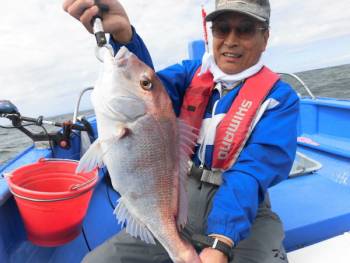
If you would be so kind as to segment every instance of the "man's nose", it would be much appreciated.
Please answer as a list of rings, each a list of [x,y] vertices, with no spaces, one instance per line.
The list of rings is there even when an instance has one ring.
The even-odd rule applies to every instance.
[[[230,33],[227,36],[224,41],[224,44],[230,47],[235,46],[237,46],[239,42],[239,38],[236,33],[236,30],[231,28],[231,29]]]

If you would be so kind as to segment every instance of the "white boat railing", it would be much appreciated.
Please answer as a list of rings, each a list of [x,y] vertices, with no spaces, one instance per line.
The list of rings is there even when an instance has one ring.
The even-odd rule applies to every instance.
[[[90,90],[91,90],[95,89],[93,87],[89,87],[84,89],[80,92],[77,103],[76,104],[73,116],[73,123],[76,123],[77,121],[80,105],[81,99],[82,97],[85,93],[86,92]]]
[[[310,96],[312,99],[316,99],[316,98],[308,87],[303,80],[296,75],[292,73],[288,73],[280,72],[277,74],[289,76],[293,78],[298,81]],[[80,104],[82,96],[88,91],[93,90],[93,87],[89,87],[82,90],[79,95],[78,100],[76,104],[73,116],[73,123],[76,123],[79,112]]]
[[[312,99],[316,99],[316,98],[308,87],[301,78],[300,78],[296,75],[292,73],[287,73],[281,72],[277,74],[289,76],[293,78],[298,81],[307,92],[310,96]]]

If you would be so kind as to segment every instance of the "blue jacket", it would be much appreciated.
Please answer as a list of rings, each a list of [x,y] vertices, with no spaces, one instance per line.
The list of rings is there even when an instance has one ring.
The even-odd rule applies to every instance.
[[[273,99],[275,106],[266,111],[252,133],[235,164],[227,171],[223,173],[223,183],[215,194],[211,211],[208,217],[207,234],[215,233],[229,237],[236,243],[248,236],[252,224],[257,214],[258,206],[263,200],[267,189],[287,178],[291,168],[296,153],[297,122],[299,107],[299,101],[298,97],[291,87],[282,81],[278,81],[266,99]],[[201,61],[184,60],[181,64],[177,64],[161,70],[157,74],[167,90],[172,101],[175,113],[179,115],[184,95],[197,69],[201,65]],[[215,101],[219,100],[214,114],[226,113],[240,90],[241,85],[220,98],[219,92],[214,92],[208,104],[207,111],[204,118],[212,118],[212,106]],[[146,47],[142,40],[133,29],[133,39],[125,46],[147,64],[153,68],[153,63]],[[206,152],[205,167],[211,168],[211,152],[209,148]],[[110,43],[116,51],[122,46],[111,39]],[[200,164],[196,153],[193,160],[197,165]]]

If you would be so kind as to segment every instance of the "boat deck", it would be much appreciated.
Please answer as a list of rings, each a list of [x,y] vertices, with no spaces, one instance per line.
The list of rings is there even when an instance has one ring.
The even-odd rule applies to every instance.
[[[303,148],[297,149],[304,154],[322,163],[323,167],[315,173],[292,178],[285,181],[270,189],[271,200],[273,210],[277,212],[283,222],[286,234],[284,244],[288,252],[341,234],[350,230],[350,191],[350,187],[345,181],[350,175],[350,164],[349,159],[342,157],[335,157],[329,158],[328,154],[320,151]]]

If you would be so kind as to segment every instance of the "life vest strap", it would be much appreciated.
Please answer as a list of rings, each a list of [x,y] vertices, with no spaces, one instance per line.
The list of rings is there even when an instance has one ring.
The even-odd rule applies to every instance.
[[[262,104],[273,87],[280,77],[266,67],[263,67],[258,73],[246,80],[222,121],[216,128],[212,165],[212,170],[217,171],[224,171],[230,168],[234,164],[253,130],[253,123]],[[214,85],[213,76],[209,71],[199,76],[200,67],[195,74],[190,85],[186,91],[180,113],[180,118],[193,127],[200,130],[206,108],[210,98]],[[203,178],[208,178],[204,180],[211,180],[214,173],[203,172]]]

